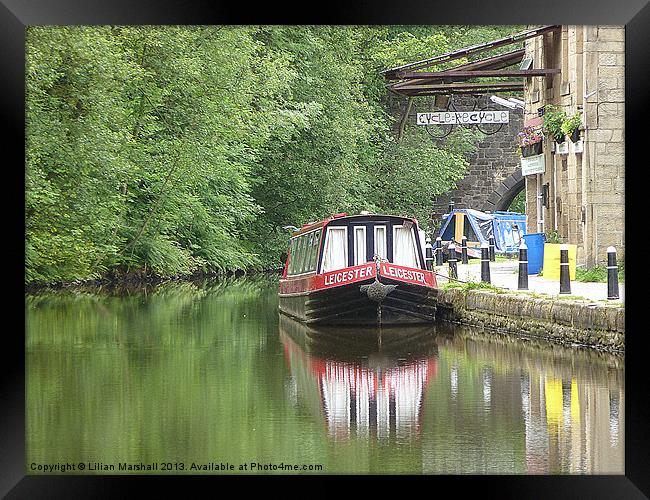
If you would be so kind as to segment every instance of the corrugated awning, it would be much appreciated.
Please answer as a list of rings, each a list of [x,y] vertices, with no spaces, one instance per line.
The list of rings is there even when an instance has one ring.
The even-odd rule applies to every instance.
[[[427,59],[384,70],[382,73],[388,82],[388,88],[393,91],[408,96],[467,93],[479,93],[524,90],[524,78],[546,76],[559,73],[559,69],[554,68],[544,69],[504,69],[522,62],[525,53],[524,48],[466,63],[447,70],[428,72],[422,70],[437,64],[444,63],[522,41],[531,38],[559,30],[560,25],[548,25],[539,28],[527,30],[504,38],[467,47]],[[488,81],[468,82],[469,79],[492,78]],[[496,78],[511,78],[507,80],[493,80]]]

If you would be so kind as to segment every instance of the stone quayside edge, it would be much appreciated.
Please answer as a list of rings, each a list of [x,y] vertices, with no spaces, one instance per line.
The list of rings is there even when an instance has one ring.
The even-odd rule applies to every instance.
[[[625,308],[606,304],[599,304],[550,298],[537,298],[520,294],[497,293],[483,290],[452,289],[439,290],[438,299],[439,319],[506,331],[511,334],[521,334],[561,343],[579,344],[602,349],[620,351],[625,351]]]

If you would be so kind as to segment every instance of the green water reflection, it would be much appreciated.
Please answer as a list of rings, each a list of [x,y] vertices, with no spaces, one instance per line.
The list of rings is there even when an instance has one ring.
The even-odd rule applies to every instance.
[[[47,292],[27,296],[27,473],[38,473],[32,464],[85,463],[87,474],[94,464],[114,464],[116,475],[118,464],[183,463],[183,473],[216,473],[212,470],[190,470],[191,464],[206,465],[239,464],[268,464],[322,465],[323,473],[624,473],[624,359],[618,356],[493,335],[449,324],[403,329],[355,330],[356,341],[343,329],[308,329],[277,314],[277,279],[260,277],[201,283],[176,282],[138,290]]]

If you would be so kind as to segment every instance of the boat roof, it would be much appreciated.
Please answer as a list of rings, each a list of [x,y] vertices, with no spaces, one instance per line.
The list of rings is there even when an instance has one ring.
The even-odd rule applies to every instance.
[[[326,225],[335,220],[345,220],[362,218],[363,219],[376,219],[397,218],[411,221],[418,227],[418,221],[413,217],[398,215],[371,213],[362,213],[353,215],[349,215],[346,213],[339,213],[317,222],[311,222],[305,224],[291,235],[292,238]]]

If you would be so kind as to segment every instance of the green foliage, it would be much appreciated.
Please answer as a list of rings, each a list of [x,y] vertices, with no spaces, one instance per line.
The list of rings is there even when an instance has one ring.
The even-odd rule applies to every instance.
[[[468,164],[462,154],[438,147],[427,141],[423,130],[413,130],[400,141],[389,141],[386,145],[381,159],[372,175],[373,190],[376,194],[376,204],[389,213],[415,216],[424,227],[429,222],[432,199],[454,188],[457,182],[464,177]]]
[[[579,128],[582,123],[581,118],[581,113],[577,113],[571,117],[568,117],[562,122],[561,127],[562,132],[568,136],[571,136],[573,132]]]
[[[552,230],[554,231],[547,231],[545,234],[545,242],[548,243],[553,244],[557,244],[562,243],[563,238],[562,238],[557,230]]]
[[[407,31],[403,31],[398,33],[393,37],[383,40],[376,44],[372,53],[373,59],[384,68],[398,66],[433,57],[441,53],[448,52],[450,50],[450,39],[441,32],[422,32],[419,36]],[[426,71],[435,71],[443,67],[441,66],[430,66]]]
[[[508,211],[520,213],[526,213],[526,194],[525,189],[517,194],[513,200],[508,208]]]
[[[555,106],[547,105],[545,108],[543,119],[543,124],[544,130],[558,142],[562,142],[564,135],[562,128],[562,123],[567,119],[566,113]]]
[[[259,262],[242,240],[241,231],[262,210],[250,195],[250,171],[256,147],[268,139],[272,125],[257,126],[279,111],[272,106],[260,107],[258,102],[276,99],[289,89],[281,63],[259,55],[259,46],[252,38],[253,29],[111,27],[29,28],[27,39],[27,92],[26,281],[61,281],[98,276],[110,270],[148,269],[160,275],[183,274],[199,269],[226,270],[250,267]],[[277,78],[269,81],[269,72]]]
[[[465,156],[481,137],[463,128],[439,144],[435,144],[414,125],[408,126],[399,142],[395,137],[393,116],[380,70],[397,64],[433,56],[464,45],[496,38],[514,27],[330,27],[326,26],[204,27],[69,27],[31,27],[27,29],[26,114],[27,157],[26,172],[26,283],[55,282],[99,277],[111,273],[142,272],[168,276],[193,272],[282,267],[288,235],[282,225],[297,225],[343,211],[374,210],[416,216],[426,226],[436,196],[454,188],[468,167]]]

